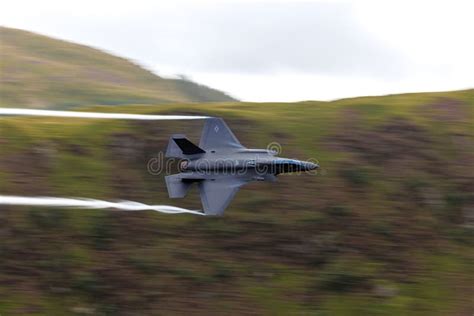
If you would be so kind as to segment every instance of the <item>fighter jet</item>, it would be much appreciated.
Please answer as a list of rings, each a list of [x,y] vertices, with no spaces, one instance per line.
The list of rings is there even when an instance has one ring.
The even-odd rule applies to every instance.
[[[198,147],[181,134],[171,135],[166,153],[167,158],[180,158],[179,168],[181,173],[165,177],[167,187],[170,198],[184,198],[193,183],[198,183],[204,215],[222,215],[224,211],[240,187],[251,181],[276,181],[276,176],[282,173],[308,171],[318,168],[318,164],[296,160],[276,157],[276,152],[266,149],[249,149],[243,146],[221,118],[211,118],[206,120]]]

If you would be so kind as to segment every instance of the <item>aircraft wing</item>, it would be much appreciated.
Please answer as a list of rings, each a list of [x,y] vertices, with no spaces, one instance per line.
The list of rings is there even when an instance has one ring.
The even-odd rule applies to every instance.
[[[200,141],[199,147],[205,150],[211,149],[230,148],[237,149],[244,148],[222,118],[211,118],[206,120],[202,133]]]
[[[251,180],[241,177],[229,175],[224,177],[217,178],[213,180],[207,179],[199,183],[200,194],[204,212],[207,215],[222,215],[224,211],[240,187]]]

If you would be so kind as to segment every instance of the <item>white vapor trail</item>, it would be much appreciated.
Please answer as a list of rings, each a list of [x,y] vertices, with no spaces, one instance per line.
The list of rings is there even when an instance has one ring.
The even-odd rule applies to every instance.
[[[0,205],[34,206],[64,207],[67,208],[94,209],[113,209],[125,211],[140,211],[151,210],[163,213],[171,214],[186,213],[198,215],[205,215],[203,212],[192,210],[166,205],[149,205],[137,202],[127,201],[111,202],[93,199],[75,198],[40,197],[5,196],[0,195]]]
[[[115,113],[86,112],[70,111],[63,111],[41,110],[33,109],[11,108],[0,108],[0,115],[10,115],[33,116],[63,117],[80,118],[114,119],[143,120],[185,120],[206,119],[211,117],[205,116],[172,115],[153,115],[137,114]]]
[[[206,215],[202,212],[166,205],[149,205],[137,202],[129,201],[110,202],[101,200],[78,198],[35,197],[7,196],[0,195],[0,205],[44,206],[89,209],[113,209],[127,211],[138,211],[151,210],[169,214],[188,213],[198,215]],[[84,112],[70,111],[60,111],[14,108],[0,108],[0,115],[40,116],[53,117],[85,118],[98,119],[115,119],[138,120],[187,120],[206,119],[211,117],[205,116],[167,115],[151,115],[137,114],[115,113]]]

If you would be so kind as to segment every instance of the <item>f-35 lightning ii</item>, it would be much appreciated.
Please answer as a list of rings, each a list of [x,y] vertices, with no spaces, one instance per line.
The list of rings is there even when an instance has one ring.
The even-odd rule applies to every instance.
[[[222,118],[211,118],[206,120],[198,147],[181,134],[172,135],[167,148],[166,157],[182,159],[179,166],[181,173],[165,177],[168,191],[170,198],[183,198],[187,193],[193,183],[198,183],[204,214],[209,215],[222,215],[224,211],[240,187],[245,184],[252,181],[275,181],[278,174],[282,173],[308,171],[320,167],[316,163],[276,157],[276,152],[266,149],[248,149],[241,144]]]

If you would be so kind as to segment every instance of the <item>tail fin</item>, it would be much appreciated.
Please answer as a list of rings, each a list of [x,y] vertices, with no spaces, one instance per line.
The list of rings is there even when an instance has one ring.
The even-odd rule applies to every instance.
[[[183,180],[182,174],[176,174],[174,175],[166,176],[165,179],[168,191],[169,197],[172,198],[181,198],[185,197],[191,186],[192,182],[193,181],[187,181]]]
[[[210,149],[224,149],[222,148],[240,149],[244,148],[228,126],[227,125],[222,118],[210,118],[206,120],[204,125],[199,146],[207,150]]]
[[[185,135],[179,134],[171,135],[168,145],[166,153],[166,157],[168,158],[172,157],[177,158],[183,158],[190,155],[197,155],[204,154],[205,151],[187,139]]]

